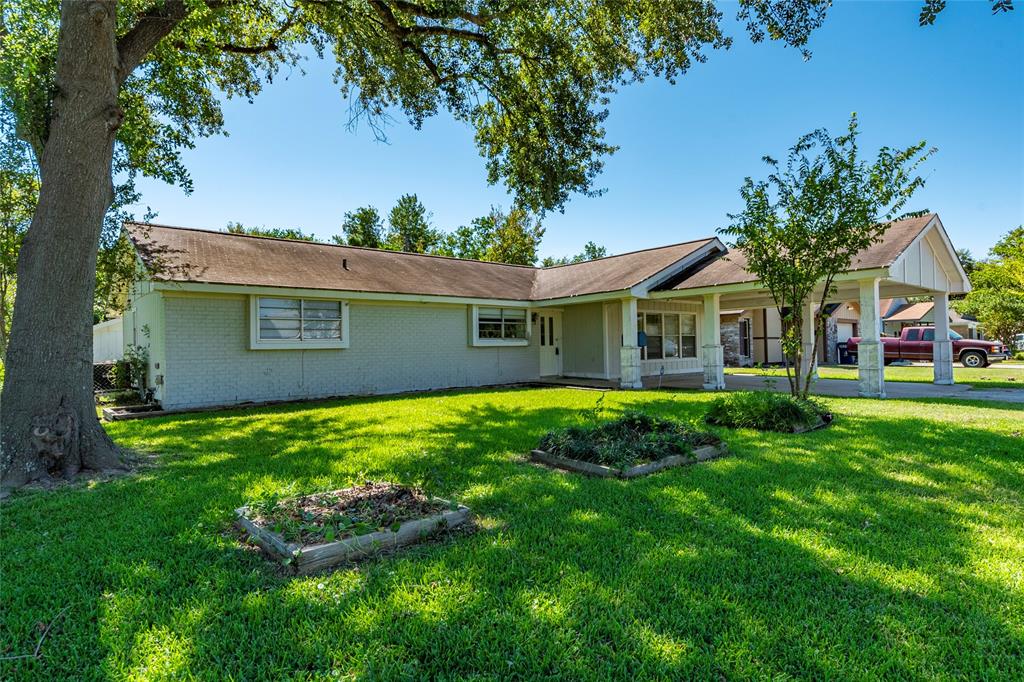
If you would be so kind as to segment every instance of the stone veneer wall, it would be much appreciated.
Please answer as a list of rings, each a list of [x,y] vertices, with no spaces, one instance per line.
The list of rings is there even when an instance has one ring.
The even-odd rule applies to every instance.
[[[723,347],[724,363],[727,366],[739,366],[740,362],[739,347],[740,349],[739,316],[730,316],[722,319],[720,323],[720,333],[721,343]]]

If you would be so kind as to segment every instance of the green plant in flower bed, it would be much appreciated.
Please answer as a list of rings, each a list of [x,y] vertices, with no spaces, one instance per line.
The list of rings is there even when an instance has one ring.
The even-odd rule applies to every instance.
[[[106,406],[115,406],[135,404],[139,402],[139,396],[137,391],[131,390],[118,390],[96,395],[96,401],[97,405]]]
[[[799,428],[808,428],[818,425],[821,421],[830,422],[833,416],[820,404],[812,400],[801,400],[786,394],[764,391],[731,392],[716,398],[711,404],[705,418],[708,424],[733,428],[750,428],[763,431],[791,432]]]
[[[367,482],[361,486],[285,499],[269,497],[250,504],[250,511],[256,523],[282,536],[286,541],[307,544],[325,543],[384,530],[396,531],[403,522],[436,514],[448,508],[445,503],[428,497],[419,489],[387,483]]]
[[[563,457],[621,469],[657,460],[674,455],[689,455],[694,448],[719,442],[718,437],[711,433],[695,429],[679,421],[654,417],[638,411],[627,411],[619,418],[608,422],[587,426],[574,426],[550,431],[541,438],[539,446],[541,450]]]

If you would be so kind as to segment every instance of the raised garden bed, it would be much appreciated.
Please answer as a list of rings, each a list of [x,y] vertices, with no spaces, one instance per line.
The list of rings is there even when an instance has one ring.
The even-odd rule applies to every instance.
[[[538,462],[563,469],[600,477],[619,478],[633,478],[653,473],[660,470],[718,458],[728,454],[724,443],[699,447],[692,451],[692,455],[672,455],[653,461],[623,469],[600,465],[584,461],[562,457],[540,450],[531,450],[531,459]]]
[[[540,447],[530,452],[530,459],[550,466],[600,477],[633,478],[669,468],[717,458],[727,453],[725,445],[712,433],[693,429],[680,422],[652,417],[638,412],[628,412],[616,420],[584,427],[571,427],[550,432],[541,439]]]
[[[117,421],[147,417],[158,416],[168,413],[163,410],[159,404],[139,404],[137,405],[126,405],[107,407],[102,408],[102,415],[104,420],[109,421]]]
[[[261,502],[236,509],[237,524],[265,551],[299,574],[307,574],[382,551],[416,543],[439,531],[461,525],[470,518],[470,509],[442,499],[428,497],[416,489],[389,483],[368,482],[359,486],[287,499]]]

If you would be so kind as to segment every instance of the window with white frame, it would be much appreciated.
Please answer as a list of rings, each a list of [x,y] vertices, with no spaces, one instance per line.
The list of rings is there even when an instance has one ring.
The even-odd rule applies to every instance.
[[[695,358],[697,349],[696,340],[696,315],[687,313],[662,313],[642,312],[637,315],[637,331],[646,334],[646,345],[642,350],[642,357],[647,360],[664,359]]]
[[[252,343],[254,348],[304,347],[317,348],[347,347],[347,305],[344,301],[316,299],[269,297],[252,297],[253,324]]]
[[[528,341],[527,309],[523,308],[504,308],[479,306],[474,308],[473,323],[473,339],[475,345],[526,345]]]

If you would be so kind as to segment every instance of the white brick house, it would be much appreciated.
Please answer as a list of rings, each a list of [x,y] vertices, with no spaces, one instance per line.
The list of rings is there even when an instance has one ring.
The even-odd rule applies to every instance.
[[[763,289],[742,267],[742,254],[730,253],[716,237],[553,268],[535,268],[135,223],[125,228],[137,251],[143,275],[133,288],[124,320],[124,343],[147,346],[150,359],[148,382],[165,409],[525,382],[552,375],[606,379],[628,388],[641,388],[644,375],[703,373],[706,389],[724,387],[719,315],[722,307],[749,309],[774,305]],[[939,300],[969,287],[937,215],[892,224],[881,243],[864,252],[853,269],[840,277],[836,300],[859,299],[862,316],[874,316],[880,291],[887,295],[932,294]],[[885,394],[879,367],[863,365],[866,394]],[[922,244],[926,251],[927,273],[922,264]],[[916,254],[908,267],[906,254]]]

